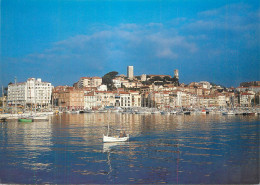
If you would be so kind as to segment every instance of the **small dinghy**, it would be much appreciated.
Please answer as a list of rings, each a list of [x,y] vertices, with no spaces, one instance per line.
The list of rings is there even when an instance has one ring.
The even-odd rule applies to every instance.
[[[107,136],[103,135],[103,142],[124,142],[129,140],[129,135],[128,133],[125,137],[115,136],[111,137],[113,136]]]
[[[103,133],[103,142],[124,142],[129,140],[129,134],[126,134],[125,131],[120,133],[120,135],[118,136],[111,136],[109,135],[109,131],[110,127],[109,126],[109,122],[108,124],[108,128],[107,135],[104,135]]]

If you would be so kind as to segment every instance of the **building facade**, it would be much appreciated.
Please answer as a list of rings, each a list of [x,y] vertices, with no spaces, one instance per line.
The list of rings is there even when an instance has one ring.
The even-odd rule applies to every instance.
[[[18,104],[16,105],[29,106],[46,107],[50,105],[51,103],[51,98],[53,87],[50,82],[42,82],[40,78],[37,79],[33,78],[29,78],[26,82],[21,83],[17,83],[8,85],[8,104],[11,105]]]
[[[80,88],[87,87],[97,87],[101,85],[102,83],[102,78],[100,77],[81,77],[79,81],[76,83],[76,87]]]

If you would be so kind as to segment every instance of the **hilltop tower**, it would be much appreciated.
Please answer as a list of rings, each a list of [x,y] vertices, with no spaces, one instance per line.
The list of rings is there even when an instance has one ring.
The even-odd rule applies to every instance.
[[[174,77],[177,77],[175,78],[179,80],[179,73],[178,69],[175,69],[174,72]]]
[[[127,69],[127,76],[129,80],[133,80],[134,76],[134,70],[133,66],[128,66]]]

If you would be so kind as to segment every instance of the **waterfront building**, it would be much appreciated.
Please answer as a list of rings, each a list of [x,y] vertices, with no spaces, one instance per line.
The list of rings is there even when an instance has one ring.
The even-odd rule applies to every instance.
[[[57,107],[61,105],[60,93],[63,92],[65,92],[66,88],[70,86],[57,86],[53,88],[52,95],[53,101],[53,105]]]
[[[189,107],[193,108],[198,106],[198,96],[194,93],[189,93]]]
[[[252,93],[244,92],[240,94],[240,106],[245,107],[250,107],[251,106],[251,102],[254,97],[254,94]]]
[[[129,80],[133,80],[134,76],[134,67],[132,66],[128,66],[127,69],[127,76]]]
[[[181,107],[186,107],[187,103],[187,98],[186,97],[187,93],[183,91],[179,91],[178,89],[177,93],[177,97],[176,106]]]
[[[53,88],[53,86],[48,82],[42,82],[40,78],[37,79],[33,78],[29,78],[26,82],[11,84],[8,85],[8,98],[7,100],[9,105],[17,105],[35,107],[46,107],[50,105],[51,103],[51,96]]]
[[[226,107],[227,106],[226,102],[226,98],[224,94],[217,94],[218,102],[218,106],[221,107]]]
[[[132,102],[131,101],[131,97],[130,93],[126,92],[119,92],[120,100],[120,107],[124,108],[128,108],[131,107]]]
[[[164,109],[168,108],[173,105],[170,105],[170,92],[168,91],[152,91],[154,92],[150,92],[147,97],[147,102],[145,102],[145,106],[146,105],[149,107],[155,107],[160,109]],[[172,100],[171,98],[171,102],[175,102]]]
[[[112,91],[95,91],[96,100],[96,104],[97,108],[102,108],[110,106],[114,106],[115,104],[115,93]]]
[[[97,106],[96,101],[97,103],[97,99],[94,92],[91,92],[84,95],[84,109],[96,109]]]
[[[199,106],[202,107],[219,107],[219,101],[218,96],[212,95],[202,95],[204,96],[199,96]]]
[[[141,96],[139,92],[137,91],[129,91],[131,98],[130,102],[132,107],[141,107]]]
[[[80,110],[84,109],[84,90],[75,88],[76,87],[68,87],[68,86],[64,88],[60,88],[59,90],[55,90],[54,94],[55,99],[54,100],[56,106],[63,110]]]

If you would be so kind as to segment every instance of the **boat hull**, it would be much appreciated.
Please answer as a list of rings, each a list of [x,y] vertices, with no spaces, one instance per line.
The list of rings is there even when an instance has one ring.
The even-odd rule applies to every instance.
[[[126,137],[112,137],[103,135],[103,142],[124,142],[129,140],[129,135],[128,133]]]
[[[19,122],[32,122],[34,120],[30,119],[18,119]]]

